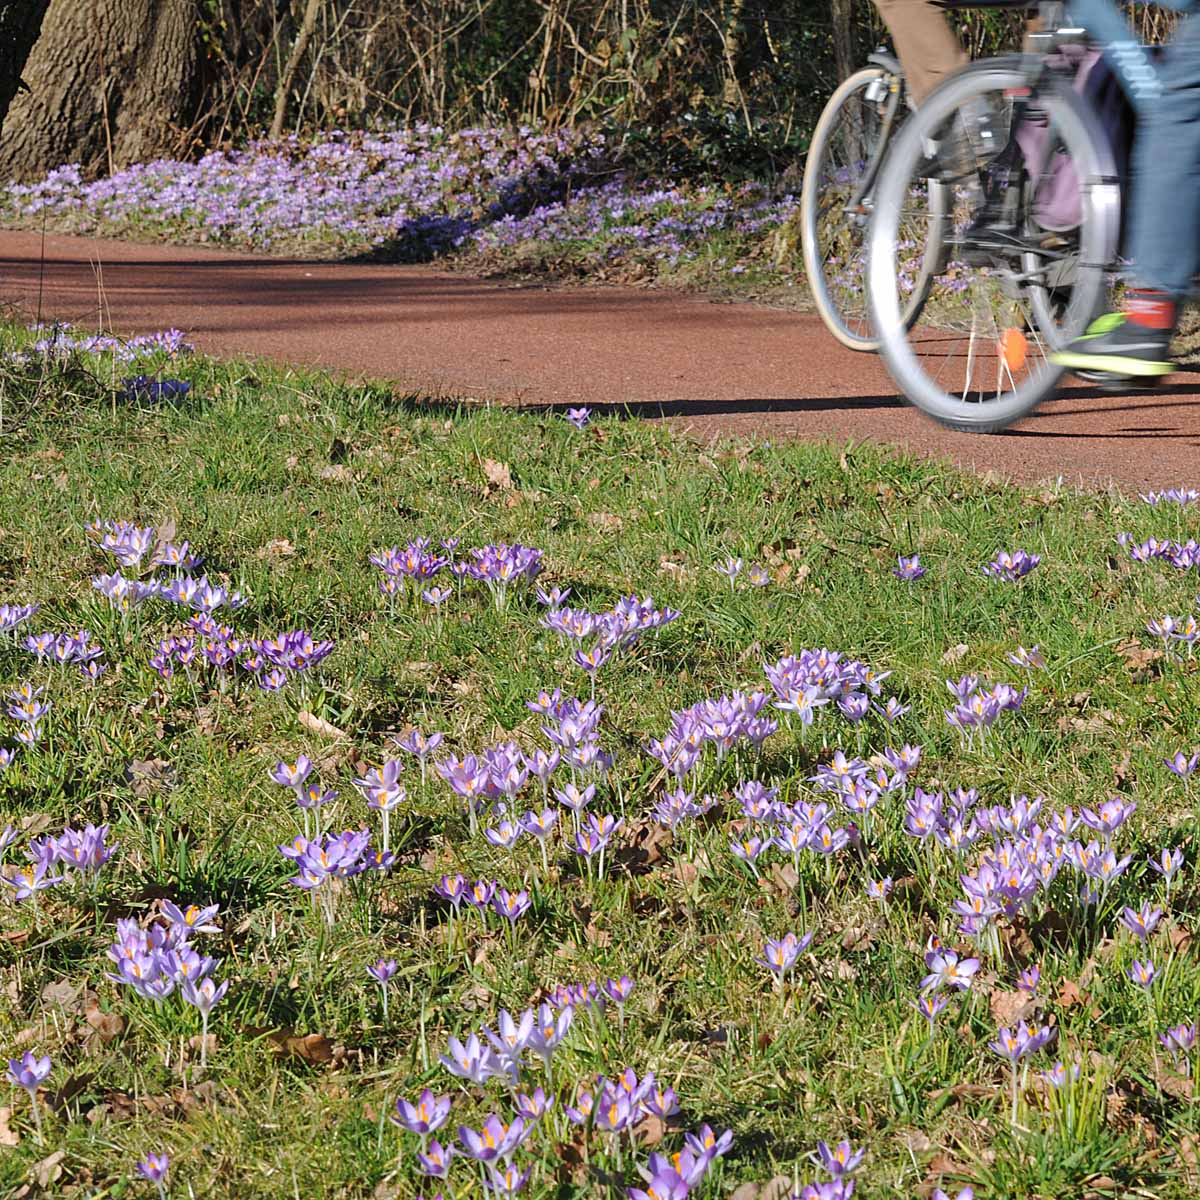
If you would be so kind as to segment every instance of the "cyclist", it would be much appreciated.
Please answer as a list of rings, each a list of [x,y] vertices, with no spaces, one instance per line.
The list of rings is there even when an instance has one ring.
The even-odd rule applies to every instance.
[[[1169,346],[1177,325],[1180,309],[1200,265],[1197,230],[1200,225],[1200,20],[1189,16],[1167,48],[1157,72],[1163,92],[1139,127],[1134,149],[1132,202],[1130,216],[1130,280],[1121,311],[1104,315],[1093,322],[1085,333],[1051,358],[1057,364],[1078,372],[1135,380],[1157,378],[1173,371]]]
[[[931,0],[875,0],[876,6],[891,35],[914,105],[919,105],[926,95],[945,78],[966,64],[968,60],[947,20]]]

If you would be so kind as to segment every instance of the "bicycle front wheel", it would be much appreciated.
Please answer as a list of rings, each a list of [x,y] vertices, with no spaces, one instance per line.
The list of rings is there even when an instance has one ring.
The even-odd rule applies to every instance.
[[[969,432],[995,432],[1026,415],[1055,388],[1063,371],[1049,361],[1050,354],[1083,331],[1105,299],[1109,265],[1117,249],[1120,197],[1110,150],[1090,111],[1069,85],[1051,76],[1032,90],[1030,74],[1020,60],[996,60],[975,65],[938,88],[897,136],[878,185],[868,251],[869,308],[886,365],[908,401],[944,425]],[[944,244],[947,266],[938,273],[918,323],[906,324],[902,271],[903,222],[912,189],[921,187],[931,145],[955,137],[958,174],[942,229],[927,236]],[[987,158],[963,115],[964,105],[976,123],[987,112]]]
[[[877,174],[890,90],[899,82],[881,66],[871,65],[853,74],[841,84],[825,107],[814,130],[806,160],[801,197],[801,236],[806,275],[814,305],[827,328],[840,343],[856,351],[875,351],[879,342],[870,326],[865,293],[866,239],[873,199],[869,190],[860,197],[863,181],[873,169]],[[914,196],[902,224],[906,241],[906,278],[909,284],[904,301],[904,321],[914,321],[928,292],[937,258],[936,248],[929,246],[922,235],[944,208],[945,189],[931,182]],[[907,107],[900,103],[889,136],[907,119]]]

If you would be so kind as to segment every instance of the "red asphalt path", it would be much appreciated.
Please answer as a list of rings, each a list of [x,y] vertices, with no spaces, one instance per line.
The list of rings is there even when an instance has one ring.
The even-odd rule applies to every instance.
[[[532,405],[618,405],[647,418],[668,417],[702,439],[720,435],[868,441],[889,444],[1024,480],[1063,479],[1069,484],[1147,487],[1200,486],[1200,396],[1194,373],[1180,372],[1152,395],[1114,397],[1076,386],[1003,435],[985,437],[947,432],[902,403],[878,359],[845,351],[826,334],[815,316],[748,304],[724,304],[662,291],[609,288],[559,289],[485,281],[423,267],[270,259],[217,250],[105,241],[0,231],[0,302],[19,306],[25,313],[130,335],[178,326],[204,352],[220,356],[251,355],[399,382],[443,396]]]

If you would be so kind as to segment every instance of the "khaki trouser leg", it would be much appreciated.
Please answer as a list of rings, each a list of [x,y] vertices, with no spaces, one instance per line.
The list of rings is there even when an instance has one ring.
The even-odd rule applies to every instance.
[[[903,69],[913,101],[917,104],[948,75],[967,63],[967,59],[944,14],[927,0],[875,0],[878,10],[888,28]]]

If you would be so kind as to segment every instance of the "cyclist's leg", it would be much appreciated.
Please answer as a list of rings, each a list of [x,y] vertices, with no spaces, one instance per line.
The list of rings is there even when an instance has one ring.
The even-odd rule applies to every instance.
[[[1156,376],[1170,372],[1169,347],[1181,303],[1186,298],[1200,261],[1200,20],[1186,17],[1157,70],[1163,90],[1139,124],[1134,154],[1130,219],[1131,282],[1123,313],[1103,316],[1057,359],[1062,366],[1133,376]]]
[[[876,0],[876,5],[890,33],[904,72],[913,101],[917,104],[947,76],[966,64],[967,59],[945,16],[928,0]]]

